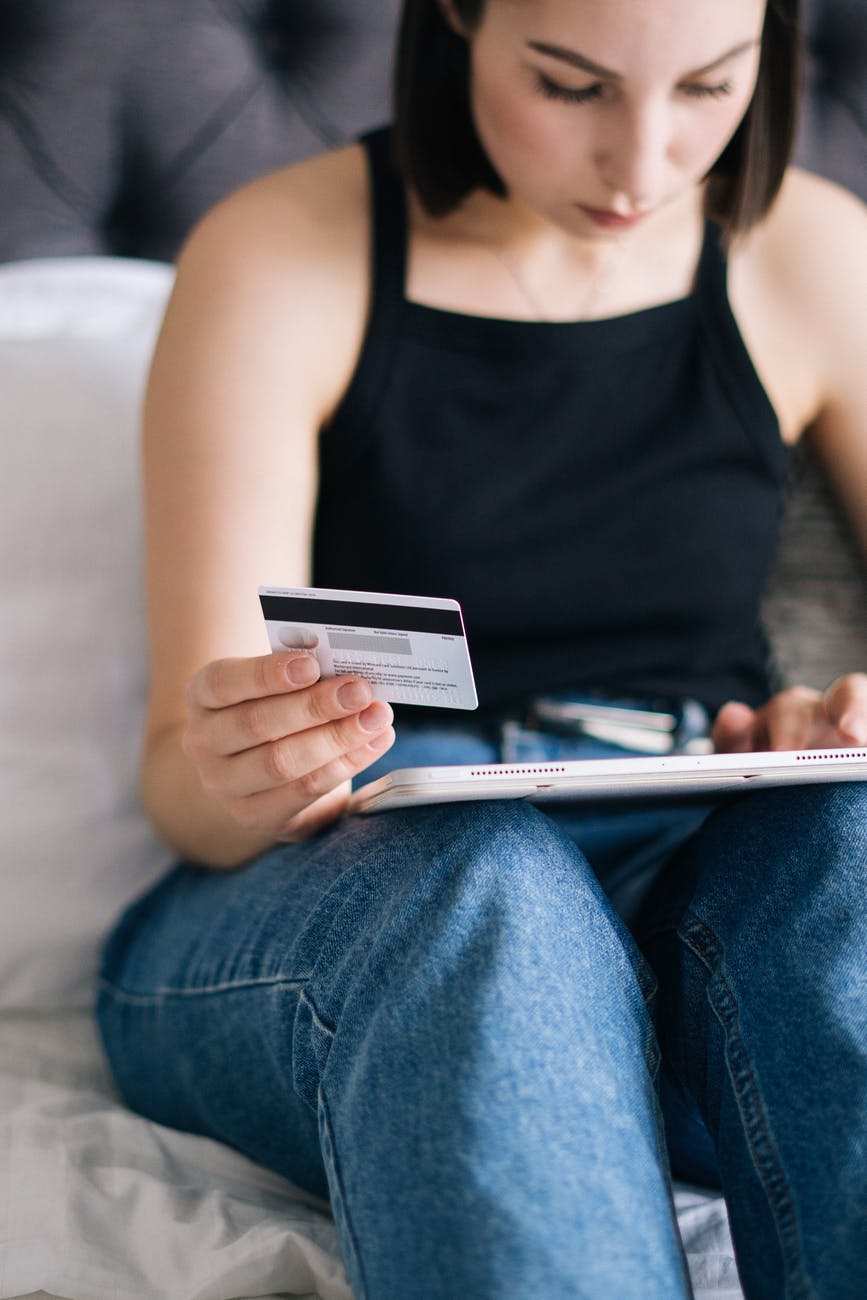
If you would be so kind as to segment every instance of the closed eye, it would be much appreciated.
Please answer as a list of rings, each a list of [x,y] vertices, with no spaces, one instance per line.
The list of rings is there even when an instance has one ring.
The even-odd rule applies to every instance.
[[[536,70],[537,90],[547,99],[576,104],[583,104],[600,98],[604,92],[605,86],[601,83],[594,83],[589,86],[580,88],[571,88],[563,86],[554,81],[541,71]]]
[[[727,81],[712,85],[707,85],[699,83],[685,84],[681,86],[682,93],[690,97],[699,99],[708,98],[721,98],[731,94],[732,90],[732,83]]]

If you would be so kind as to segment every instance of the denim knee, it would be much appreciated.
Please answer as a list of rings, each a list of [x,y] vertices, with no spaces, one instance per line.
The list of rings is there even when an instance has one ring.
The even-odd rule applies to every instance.
[[[321,915],[327,920],[293,1026],[292,1080],[296,1094],[317,1114],[327,1163],[340,1173],[331,1180],[336,1217],[355,1244],[356,1276],[371,1267],[370,1240],[385,1230],[392,1250],[408,1242],[409,1225],[428,1294],[507,1295],[513,1248],[529,1236],[544,1241],[553,1222],[568,1225],[558,1236],[556,1268],[537,1250],[533,1294],[578,1294],[582,1275],[637,1203],[647,1205],[648,1235],[672,1242],[670,1276],[680,1278],[664,1178],[664,1151],[653,1079],[658,1064],[652,1025],[627,948],[630,941],[576,844],[535,808],[514,801],[407,810],[346,827],[341,851],[354,858]],[[406,1288],[380,1282],[376,1294],[403,1295]],[[372,1172],[385,1170],[385,1177],[372,1197]],[[434,1216],[448,1227],[430,1233]]]
[[[771,815],[766,830],[776,836],[769,848],[769,861],[788,860],[814,879],[828,875],[836,880],[841,870],[846,874],[862,873],[867,855],[867,784],[860,782],[819,784],[802,787],[788,787],[769,793],[768,801]]]
[[[761,944],[782,930],[793,943],[804,928],[838,926],[841,932],[864,914],[863,872],[867,858],[867,786],[861,783],[837,783],[785,788],[755,793],[721,807],[709,819],[687,854],[684,873],[689,879],[690,912],[717,928],[725,917]]]
[[[360,908],[368,913],[367,923],[385,939],[399,928],[405,941],[415,934],[431,950],[444,938],[448,944],[459,943],[482,923],[499,929],[502,934],[568,937],[573,944],[586,946],[586,961],[593,962],[610,938],[618,947],[625,942],[634,975],[644,968],[628,934],[613,911],[588,862],[570,838],[533,806],[517,801],[491,801],[416,809],[383,817],[377,835],[362,848],[357,861],[337,887],[347,901],[343,916],[334,915],[334,921],[360,920]]]
[[[306,995],[319,1028],[327,1034],[369,1000],[383,998],[385,989],[401,1003],[452,998],[463,1006],[470,984],[490,990],[497,984],[548,1001],[553,1013],[560,997],[572,1004],[580,997],[600,1007],[617,1002],[646,1039],[650,1032],[646,1001],[652,997],[655,980],[600,887],[588,863],[571,840],[533,806],[511,801],[416,809],[383,816],[375,829],[352,828],[360,852],[300,941],[310,969]]]
[[[708,821],[690,851],[686,869],[692,873],[691,896],[675,928],[687,963],[689,954],[698,961],[685,985],[690,1015],[700,1018],[707,972],[711,977],[707,993],[726,1002],[737,1000],[742,1018],[772,1038],[797,1026],[808,1036],[824,1024],[849,1022],[849,1030],[863,1038],[864,1013],[859,994],[867,971],[867,895],[863,882],[867,851],[867,790],[862,784],[839,784],[775,790],[749,796],[717,811]],[[648,949],[660,973],[659,942]]]

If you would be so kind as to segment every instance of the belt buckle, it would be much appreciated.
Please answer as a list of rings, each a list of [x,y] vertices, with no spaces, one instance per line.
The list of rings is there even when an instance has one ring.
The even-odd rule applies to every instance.
[[[615,744],[624,749],[647,754],[695,753],[708,752],[712,747],[709,739],[710,719],[708,712],[700,702],[690,698],[674,700],[610,697],[593,694],[558,693],[533,697],[528,702],[525,725],[536,730],[563,736],[584,737]]]

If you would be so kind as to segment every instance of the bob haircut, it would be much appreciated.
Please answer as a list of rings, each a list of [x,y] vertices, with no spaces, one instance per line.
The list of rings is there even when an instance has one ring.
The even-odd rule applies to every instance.
[[[395,79],[394,158],[406,182],[412,186],[427,211],[434,216],[448,215],[470,191],[480,187],[505,197],[506,188],[482,149],[472,120],[469,89],[470,66],[467,42],[449,26],[437,0],[405,0],[398,39]],[[758,222],[769,209],[780,187],[793,147],[801,79],[800,0],[767,0],[759,67],[753,99],[732,138],[707,175],[706,215],[719,223],[729,240]],[[497,0],[452,0],[455,11],[470,32],[482,17],[485,5]]]

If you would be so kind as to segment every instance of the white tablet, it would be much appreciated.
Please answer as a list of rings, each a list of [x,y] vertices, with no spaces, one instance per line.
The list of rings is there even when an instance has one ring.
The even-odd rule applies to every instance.
[[[684,795],[733,791],[798,783],[867,781],[867,749],[844,748],[837,749],[594,759],[529,763],[436,766],[398,769],[358,789],[352,796],[350,811],[368,813],[440,802],[505,799],[526,799],[535,802]]]

